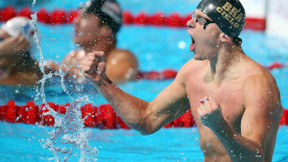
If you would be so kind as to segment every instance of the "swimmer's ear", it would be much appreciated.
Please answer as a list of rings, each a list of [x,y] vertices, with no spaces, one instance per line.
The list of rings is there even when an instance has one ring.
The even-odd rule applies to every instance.
[[[229,43],[232,42],[232,38],[225,34],[226,33],[221,33],[220,36],[221,40],[220,38],[221,42],[225,43]]]

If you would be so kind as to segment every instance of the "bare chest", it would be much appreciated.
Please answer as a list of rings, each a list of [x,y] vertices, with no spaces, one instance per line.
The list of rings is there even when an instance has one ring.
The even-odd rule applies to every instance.
[[[224,118],[230,126],[237,130],[241,129],[240,128],[240,123],[242,115],[244,111],[243,104],[242,85],[241,81],[235,81],[225,82],[220,85],[216,85],[213,83],[206,83],[202,81],[198,81],[194,79],[194,80],[189,82],[186,86],[187,90],[186,92],[187,92],[193,116],[196,121],[198,126],[202,125],[197,114],[197,110],[200,106],[200,100],[204,98],[205,96],[209,97],[209,96],[213,97],[220,106],[222,111],[223,116]]]

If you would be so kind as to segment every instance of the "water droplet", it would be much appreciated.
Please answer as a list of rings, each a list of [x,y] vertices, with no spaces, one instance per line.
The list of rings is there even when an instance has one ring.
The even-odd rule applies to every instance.
[[[180,41],[178,44],[178,46],[180,49],[184,49],[186,47],[186,43],[184,41]]]
[[[112,59],[111,63],[114,65],[117,63],[116,59]]]

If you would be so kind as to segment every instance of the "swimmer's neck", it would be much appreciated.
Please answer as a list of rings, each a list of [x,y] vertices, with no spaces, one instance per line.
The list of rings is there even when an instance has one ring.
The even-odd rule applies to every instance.
[[[209,74],[209,80],[214,80],[220,82],[230,76],[231,72],[233,72],[235,67],[237,67],[235,65],[241,61],[244,55],[242,54],[244,54],[241,46],[232,46],[224,47],[224,46],[219,49],[218,54],[214,55],[216,56],[214,57],[209,60],[210,66],[210,67],[207,73]]]

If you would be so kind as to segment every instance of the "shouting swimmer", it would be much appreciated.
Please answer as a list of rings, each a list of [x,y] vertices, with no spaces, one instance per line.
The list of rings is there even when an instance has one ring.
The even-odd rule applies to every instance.
[[[179,71],[174,81],[156,97],[153,101],[149,102],[139,99],[124,92],[109,80],[105,74],[106,66],[104,52],[97,52],[89,53],[85,60],[86,64],[82,66],[82,70],[86,72],[86,76],[94,83],[124,121],[131,127],[145,135],[150,134],[155,132],[190,109],[198,127],[200,137],[199,142],[201,148],[204,154],[204,161],[245,161],[249,162],[264,161],[271,161],[275,145],[276,137],[280,119],[283,110],[281,104],[279,91],[276,82],[271,73],[247,56],[243,51],[241,46],[242,40],[238,37],[243,28],[245,21],[245,11],[239,0],[202,0],[195,11],[191,20],[187,21],[188,33],[192,39],[189,50],[194,52],[194,58],[187,62]]]

